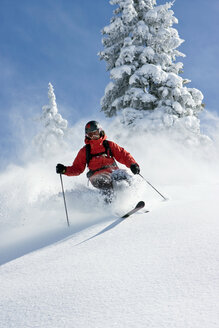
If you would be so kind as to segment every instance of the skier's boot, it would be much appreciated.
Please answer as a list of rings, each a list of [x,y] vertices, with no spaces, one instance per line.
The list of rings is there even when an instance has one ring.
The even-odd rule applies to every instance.
[[[114,195],[113,189],[111,188],[109,189],[101,189],[100,192],[101,196],[103,196],[104,201],[107,205],[108,204],[112,203]]]

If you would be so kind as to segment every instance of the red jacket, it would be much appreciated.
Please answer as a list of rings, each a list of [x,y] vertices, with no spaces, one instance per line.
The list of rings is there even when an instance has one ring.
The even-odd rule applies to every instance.
[[[81,174],[85,170],[86,166],[86,146],[83,146],[78,153],[72,165],[67,167],[65,174],[69,176],[76,176]],[[119,163],[126,165],[129,169],[132,163],[136,163],[133,157],[123,148],[119,146],[115,143],[111,141],[108,141],[113,156]],[[114,163],[114,159],[105,155],[96,156],[92,157],[89,163],[88,168],[93,171],[97,170],[104,166],[112,165]],[[106,136],[96,140],[92,140],[85,138],[85,143],[90,144],[91,148],[91,154],[95,154],[105,152],[105,148],[103,145],[103,141],[106,140]],[[98,174],[101,172],[111,172],[119,167],[113,165],[112,167],[95,172]]]

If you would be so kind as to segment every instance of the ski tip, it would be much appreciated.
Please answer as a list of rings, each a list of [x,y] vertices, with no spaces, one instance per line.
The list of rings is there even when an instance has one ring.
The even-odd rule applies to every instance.
[[[136,204],[136,208],[141,208],[145,206],[145,202],[143,201],[139,201],[137,205]]]

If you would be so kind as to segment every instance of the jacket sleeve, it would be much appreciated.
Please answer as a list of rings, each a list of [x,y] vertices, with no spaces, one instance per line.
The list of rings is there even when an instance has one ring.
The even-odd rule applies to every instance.
[[[129,169],[131,165],[132,164],[137,163],[133,157],[132,157],[130,153],[126,151],[126,150],[115,143],[111,141],[109,141],[109,145],[114,156],[116,160],[122,164],[126,165]]]
[[[85,170],[86,164],[86,150],[84,146],[83,148],[81,148],[76,157],[72,165],[73,166],[67,166],[66,170],[65,175],[70,176],[75,176],[79,175]]]

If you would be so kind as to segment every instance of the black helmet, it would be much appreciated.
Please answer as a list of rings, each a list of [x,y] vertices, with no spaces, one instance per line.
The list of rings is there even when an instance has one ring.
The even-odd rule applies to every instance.
[[[89,139],[98,139],[105,136],[105,133],[102,128],[98,121],[90,121],[86,124],[85,129],[85,136]]]
[[[88,133],[95,131],[99,130],[97,131],[101,132],[102,131],[102,127],[100,126],[99,122],[95,121],[90,121],[86,124],[85,129],[85,136]]]

